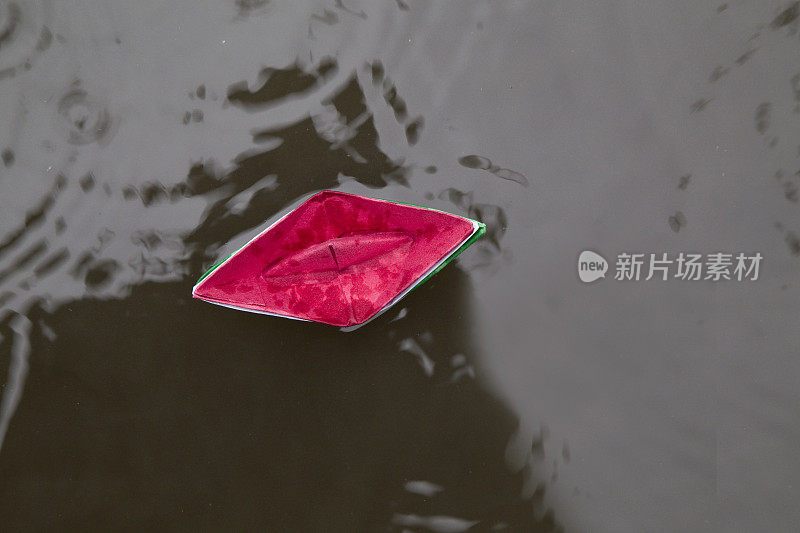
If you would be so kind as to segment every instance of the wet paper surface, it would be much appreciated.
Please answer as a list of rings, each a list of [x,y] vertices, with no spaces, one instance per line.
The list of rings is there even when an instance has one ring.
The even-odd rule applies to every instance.
[[[278,1],[180,2],[168,10],[158,2],[93,4],[0,0],[0,517],[8,530],[110,529],[320,531],[530,531],[793,530],[798,516],[798,316],[800,97],[797,2],[740,4],[671,2],[609,6],[590,3],[282,2]],[[300,199],[326,188],[447,210],[486,223],[487,235],[386,314],[355,333],[209,306],[190,298],[193,282]],[[579,281],[574,269],[579,252],[762,252],[763,276],[754,283]]]

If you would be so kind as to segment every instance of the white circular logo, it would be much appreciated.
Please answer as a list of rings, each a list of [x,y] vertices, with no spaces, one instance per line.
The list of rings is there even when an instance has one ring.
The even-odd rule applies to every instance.
[[[592,251],[587,250],[580,253],[578,260],[578,275],[582,282],[589,283],[601,278],[605,278],[605,274],[608,269],[608,262],[600,255]]]

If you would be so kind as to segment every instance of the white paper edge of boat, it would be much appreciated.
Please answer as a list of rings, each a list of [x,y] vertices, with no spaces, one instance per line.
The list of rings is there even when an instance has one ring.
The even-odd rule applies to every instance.
[[[423,281],[432,272],[445,262],[454,254],[478,231],[480,224],[474,220],[447,213],[469,221],[473,227],[473,231],[455,246],[452,251],[441,259],[425,272],[412,284],[394,298],[372,317],[363,323],[339,328],[342,332],[351,332],[373,321],[392,307]],[[276,220],[240,247],[226,259],[214,267],[215,271],[224,265],[261,236],[269,231],[298,207],[320,192],[318,191],[293,203],[291,208]],[[292,316],[251,309],[212,301],[197,297],[202,301],[223,307],[258,314],[290,319],[305,322],[316,322],[311,320]],[[205,276],[192,287],[192,295],[194,298],[197,287],[209,276]],[[386,199],[370,198],[373,200],[396,203]]]

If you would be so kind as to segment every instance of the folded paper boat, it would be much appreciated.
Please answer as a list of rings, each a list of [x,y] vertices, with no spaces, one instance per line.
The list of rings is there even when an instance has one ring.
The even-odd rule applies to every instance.
[[[225,260],[207,271],[192,289],[193,297],[235,309],[327,324],[353,330],[379,315],[434,274],[485,232],[485,226],[477,221],[431,209],[334,191],[323,191],[312,196],[259,234]]]

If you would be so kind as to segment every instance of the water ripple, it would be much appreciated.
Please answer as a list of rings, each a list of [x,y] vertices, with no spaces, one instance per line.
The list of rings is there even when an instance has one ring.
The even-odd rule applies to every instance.
[[[49,28],[45,25],[49,15],[49,3],[43,1],[29,0],[24,2],[8,1],[0,1],[0,80],[14,75],[20,71],[29,70],[37,56],[49,48],[52,41],[52,34]]]
[[[81,145],[108,139],[112,124],[111,116],[108,110],[104,105],[81,89],[72,89],[60,98],[58,105],[58,116],[60,124],[65,133],[67,141],[72,144]]]

